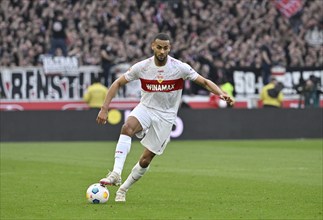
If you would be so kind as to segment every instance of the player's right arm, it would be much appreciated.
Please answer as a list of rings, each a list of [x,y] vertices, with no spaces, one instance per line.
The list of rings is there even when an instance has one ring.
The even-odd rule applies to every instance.
[[[124,75],[123,75],[118,78],[118,79],[114,81],[109,89],[104,102],[99,112],[96,120],[98,124],[106,124],[107,119],[108,111],[109,106],[112,100],[115,96],[119,89],[123,86],[128,83]]]

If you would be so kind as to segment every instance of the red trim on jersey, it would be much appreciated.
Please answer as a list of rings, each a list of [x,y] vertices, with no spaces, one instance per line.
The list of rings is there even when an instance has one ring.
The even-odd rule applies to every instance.
[[[147,92],[169,92],[177,90],[183,89],[184,84],[184,80],[182,78],[173,80],[164,80],[160,82],[157,81],[159,80],[149,80],[140,78],[141,84],[142,89]]]

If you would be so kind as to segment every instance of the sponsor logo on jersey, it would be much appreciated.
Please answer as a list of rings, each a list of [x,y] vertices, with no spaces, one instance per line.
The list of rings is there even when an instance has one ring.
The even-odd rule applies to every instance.
[[[159,82],[159,80],[148,80],[140,78],[141,84],[142,89],[147,92],[169,92],[178,90],[183,89],[184,81],[182,78],[173,80],[162,80],[162,82]]]

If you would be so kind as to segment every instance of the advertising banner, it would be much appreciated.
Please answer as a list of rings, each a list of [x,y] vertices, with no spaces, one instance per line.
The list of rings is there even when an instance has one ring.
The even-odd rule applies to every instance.
[[[317,82],[321,90],[323,90],[322,80],[323,78],[323,68],[286,68],[273,67],[272,70],[272,76],[284,84],[283,92],[285,96],[289,96],[294,95],[299,93],[298,88],[299,86],[303,86],[305,81],[309,79],[313,75],[317,80]],[[251,95],[259,94],[263,86],[261,73],[260,69],[250,68],[234,68],[231,73],[231,76],[229,76],[233,82],[236,95],[246,96]]]
[[[171,133],[171,142],[176,140],[213,139],[254,139],[317,138],[322,138],[322,109],[315,108],[299,109],[219,109],[189,109],[180,109],[179,113]],[[119,117],[109,119],[106,125],[98,125],[95,121],[98,111],[94,109],[86,111],[9,111],[1,112],[0,129],[1,130],[0,141],[104,141],[108,140],[115,141],[119,138],[121,128],[124,122],[129,115],[130,110],[115,110]],[[138,140],[135,136],[133,140]],[[221,125],[221,129],[217,128]]]
[[[0,67],[0,110],[50,110],[85,109],[89,107],[82,101],[82,96],[87,88],[100,73],[101,69],[99,66],[82,66],[77,68],[77,74],[75,74],[75,68],[73,74],[59,73],[53,74],[45,73],[44,67],[18,67],[8,68]],[[263,84],[260,69],[250,68],[234,68],[228,74],[228,78],[233,84],[236,101],[238,108],[253,108],[257,107],[257,101]],[[316,79],[321,91],[323,91],[322,83],[323,75],[323,69],[315,68],[278,68],[276,67],[272,69],[273,75],[285,85],[283,91],[285,98],[283,107],[297,107],[298,105],[300,90],[307,80],[313,75]],[[139,101],[138,97],[126,98],[114,99],[112,106],[121,109],[129,109],[134,107]],[[130,90],[136,95],[140,89],[140,85],[135,83],[128,86],[128,94]],[[201,107],[201,100],[191,104],[192,107],[197,103]],[[210,106],[207,96],[206,106]]]

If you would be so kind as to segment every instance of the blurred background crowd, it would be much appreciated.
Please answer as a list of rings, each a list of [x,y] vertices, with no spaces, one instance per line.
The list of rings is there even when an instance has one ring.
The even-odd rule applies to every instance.
[[[275,0],[225,0],[221,1],[207,0],[117,0],[98,1],[88,0],[7,0],[1,1],[0,20],[0,66],[40,66],[43,55],[64,56],[77,56],[80,65],[102,65],[105,71],[109,71],[114,65],[126,62],[131,64],[152,55],[150,44],[152,37],[159,32],[165,32],[170,34],[173,40],[171,55],[191,65],[201,74],[217,82],[230,67],[244,67],[265,68],[274,65],[279,65],[287,67],[321,67],[323,63],[323,5],[321,0],[298,0],[301,4],[300,9],[290,16],[281,12],[275,4]]]

